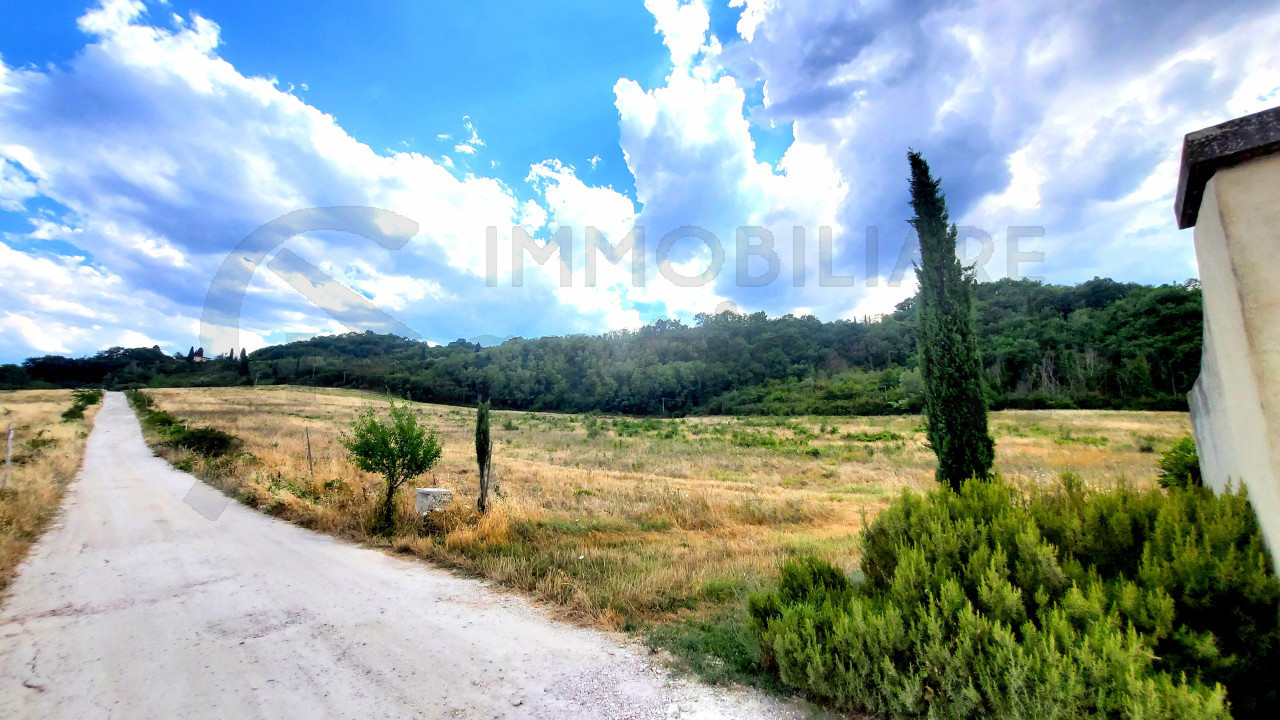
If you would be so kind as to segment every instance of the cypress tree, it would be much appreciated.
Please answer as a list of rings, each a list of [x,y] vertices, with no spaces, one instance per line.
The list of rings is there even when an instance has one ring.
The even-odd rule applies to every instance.
[[[249,375],[250,368],[249,361],[246,350],[243,347],[240,352],[238,370],[240,375],[245,376]]]
[[[994,458],[994,443],[988,431],[987,407],[982,392],[981,365],[973,316],[971,294],[972,274],[962,267],[956,253],[957,228],[951,223],[939,180],[931,176],[928,164],[918,152],[908,152],[911,173],[910,187],[915,217],[910,221],[917,231],[921,250],[921,264],[915,268],[919,282],[917,342],[924,385],[927,437],[938,459],[936,479],[956,490],[969,478],[988,479]]]
[[[481,514],[487,513],[490,485],[492,450],[490,431],[490,404],[487,400],[478,404],[475,437],[476,454],[478,466],[480,491],[477,506]]]

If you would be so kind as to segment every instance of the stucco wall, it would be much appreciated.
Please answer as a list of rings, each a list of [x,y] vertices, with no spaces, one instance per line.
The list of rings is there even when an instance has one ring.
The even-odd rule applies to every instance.
[[[1201,374],[1191,395],[1193,421],[1205,481],[1219,490],[1229,483],[1246,485],[1274,559],[1280,552],[1280,155],[1272,155],[1220,170],[1207,183],[1195,228],[1195,245],[1204,295],[1205,339]]]

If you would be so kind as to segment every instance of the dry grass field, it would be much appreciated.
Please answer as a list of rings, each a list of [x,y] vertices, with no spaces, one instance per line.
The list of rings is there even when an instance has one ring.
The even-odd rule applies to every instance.
[[[247,503],[307,527],[426,558],[491,579],[551,603],[578,621],[611,628],[636,628],[709,613],[738,602],[745,593],[773,580],[779,560],[796,553],[816,554],[855,571],[861,526],[904,489],[930,487],[934,460],[924,441],[920,417],[692,418],[673,420],[495,411],[492,422],[499,493],[494,509],[482,519],[473,513],[477,481],[473,441],[474,409],[415,404],[439,434],[445,449],[439,466],[412,485],[454,488],[456,505],[425,524],[413,516],[413,488],[401,493],[398,531],[387,541],[368,534],[380,479],[354,469],[337,438],[361,407],[386,401],[354,392],[274,387],[148,390],[157,406],[194,425],[209,425],[243,438],[242,453],[209,460],[167,448],[168,458]],[[992,414],[999,472],[1017,483],[1054,483],[1067,470],[1093,485],[1154,483],[1157,454],[1190,429],[1187,415],[1177,413],[1063,411],[1011,411]],[[313,462],[306,460],[309,431]]]
[[[63,422],[60,415],[72,405],[71,390],[32,390],[0,393],[0,454],[10,423],[14,429],[13,463],[7,488],[0,492],[0,597],[4,593],[17,567],[36,538],[56,513],[67,484],[74,478],[83,458],[84,443],[99,405],[94,405],[84,410],[84,419]]]

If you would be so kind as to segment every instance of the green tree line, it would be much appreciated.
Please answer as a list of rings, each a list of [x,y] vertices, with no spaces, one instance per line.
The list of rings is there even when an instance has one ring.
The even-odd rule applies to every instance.
[[[916,350],[915,297],[881,318],[827,322],[808,316],[723,313],[698,315],[692,325],[664,319],[634,331],[510,340],[487,349],[460,339],[443,347],[370,332],[328,336],[260,349],[243,359],[233,351],[199,363],[187,354],[166,355],[158,348],[111,348],[88,358],[39,357],[0,367],[0,388],[94,386],[110,388],[255,384],[292,384],[373,389],[420,401],[467,404],[488,396],[496,407],[579,412],[773,414],[881,414],[920,411],[924,392]],[[1202,313],[1198,283],[1150,286],[1096,279],[1072,287],[1009,279],[972,286],[984,387],[990,407],[1057,407],[1185,409],[1185,395],[1199,372]]]

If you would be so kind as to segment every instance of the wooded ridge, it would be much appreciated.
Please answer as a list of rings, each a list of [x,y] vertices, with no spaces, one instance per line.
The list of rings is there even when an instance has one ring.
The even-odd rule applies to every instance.
[[[915,340],[916,309],[913,297],[885,316],[868,320],[823,322],[811,316],[769,318],[763,313],[698,315],[693,325],[663,319],[635,331],[508,340],[490,348],[459,339],[443,347],[374,332],[327,336],[264,348],[242,357],[229,350],[204,362],[155,348],[112,348],[86,358],[47,356],[0,367],[0,388],[99,386],[108,388],[261,384],[291,384],[372,389],[427,402],[468,404],[490,397],[495,407],[556,411],[644,414],[884,414],[920,411],[922,391]],[[1006,280],[974,285],[974,301],[986,392],[992,408],[1065,408],[1186,409],[1185,395],[1199,373],[1203,306],[1197,281],[1152,287],[1097,278],[1075,286]]]

